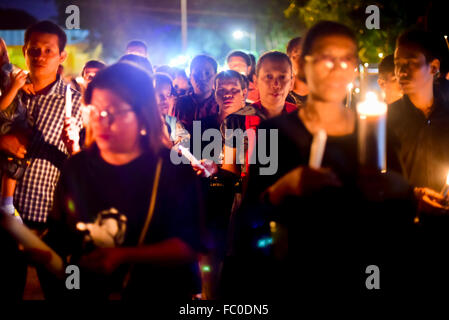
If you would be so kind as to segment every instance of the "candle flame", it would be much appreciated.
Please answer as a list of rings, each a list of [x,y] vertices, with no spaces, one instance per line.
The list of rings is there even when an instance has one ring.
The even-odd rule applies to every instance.
[[[353,88],[353,83],[352,82],[348,84],[347,87],[348,91],[351,91]]]
[[[379,101],[377,95],[373,92],[367,92],[366,96],[365,101],[360,102],[357,106],[357,110],[360,116],[364,115],[365,116],[378,116],[386,114],[387,110],[387,105],[384,103]]]
[[[446,185],[449,185],[449,172],[448,172],[446,180]]]

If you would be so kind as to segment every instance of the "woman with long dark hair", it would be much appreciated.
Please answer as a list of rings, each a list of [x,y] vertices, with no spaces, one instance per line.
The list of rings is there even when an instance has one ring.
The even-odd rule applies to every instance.
[[[145,71],[125,63],[118,63],[99,72],[89,85],[85,93],[85,101],[90,109],[90,121],[94,143],[87,149],[69,159],[62,173],[55,197],[55,205],[50,219],[47,240],[64,258],[71,257],[66,262],[81,266],[82,285],[80,292],[94,299],[105,298],[113,291],[119,290],[128,298],[139,299],[156,298],[189,299],[195,292],[196,251],[200,249],[200,218],[201,208],[196,178],[189,166],[173,165],[170,161],[169,150],[164,147],[161,117],[157,106],[151,77]]]

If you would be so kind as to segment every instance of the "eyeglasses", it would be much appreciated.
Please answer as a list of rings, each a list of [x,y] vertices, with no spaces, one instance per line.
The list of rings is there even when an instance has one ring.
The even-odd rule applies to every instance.
[[[328,55],[318,55],[314,56],[309,55],[305,56],[305,61],[312,62],[320,66],[320,67],[324,67],[328,69],[333,69],[338,64],[340,68],[345,70],[349,68],[352,69],[356,68],[357,62],[357,58],[353,56],[341,57],[339,58]]]
[[[95,107],[91,105],[88,106],[90,116],[92,120],[97,121],[99,121],[103,119],[107,119],[109,125],[113,123],[116,119],[130,112],[134,112],[134,110],[132,109],[126,109],[120,110],[113,112],[105,110],[99,110]]]

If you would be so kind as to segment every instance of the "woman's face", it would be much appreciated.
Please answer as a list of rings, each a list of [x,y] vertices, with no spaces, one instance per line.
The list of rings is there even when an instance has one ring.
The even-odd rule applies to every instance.
[[[313,98],[319,101],[328,102],[342,102],[346,95],[347,85],[355,79],[357,63],[357,48],[355,43],[348,37],[340,35],[332,35],[318,38],[315,42],[309,55],[306,56],[304,61],[302,61],[307,82],[310,93]]]
[[[140,144],[139,125],[137,117],[132,108],[132,107],[111,91],[107,89],[102,89],[96,88],[93,90],[90,108],[90,120],[93,137],[97,145],[101,152],[105,152],[119,154],[133,153],[140,150]]]
[[[174,97],[173,97],[171,88],[170,84],[163,84],[156,86],[155,91],[156,97],[156,101],[159,109],[162,115],[164,115],[171,114],[174,104]]]

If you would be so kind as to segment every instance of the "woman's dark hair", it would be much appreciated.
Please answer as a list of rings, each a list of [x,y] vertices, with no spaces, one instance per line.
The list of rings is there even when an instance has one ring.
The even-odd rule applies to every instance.
[[[291,52],[298,46],[301,44],[302,38],[303,37],[297,37],[290,39],[286,47],[286,52],[290,57]]]
[[[278,61],[284,61],[289,65],[291,72],[293,69],[292,64],[290,59],[285,53],[278,51],[270,51],[265,53],[259,58],[259,59],[256,66],[256,75],[258,75],[263,64],[265,60]]]
[[[106,64],[98,60],[89,60],[84,66],[81,75],[84,76],[84,74],[85,70],[89,68],[93,68],[101,70],[105,68],[106,66]]]
[[[58,38],[58,46],[60,52],[64,51],[67,42],[67,38],[66,34],[63,29],[54,23],[50,21],[44,20],[46,21],[42,21],[35,23],[37,24],[32,25],[26,29],[24,37],[24,42],[25,46],[26,46],[33,32],[52,34],[56,35]]]
[[[138,55],[132,54],[128,54],[123,56],[119,59],[119,62],[124,62],[133,64],[145,70],[151,75],[153,74],[153,68],[151,62],[146,58]]]
[[[254,76],[256,72],[255,73],[256,65],[256,57],[252,54],[248,54],[251,60],[251,70],[248,76],[248,79],[251,83],[253,80],[253,76]]]
[[[304,61],[305,56],[309,55],[311,53],[314,43],[321,38],[329,36],[344,36],[352,40],[357,48],[357,40],[353,31],[348,27],[342,24],[336,22],[328,21],[320,21],[310,28],[306,34],[302,42],[302,50],[300,58],[301,61]]]
[[[163,147],[163,141],[162,120],[159,111],[157,107],[152,79],[150,75],[142,69],[127,63],[117,63],[98,72],[96,76],[88,86],[86,90],[84,98],[86,104],[90,104],[92,100],[92,95],[95,88],[109,90],[118,96],[132,107],[141,126],[146,131],[146,135],[142,137],[142,149],[156,153]]]
[[[215,59],[207,55],[201,54],[202,55],[198,55],[193,58],[190,64],[190,73],[192,73],[192,71],[196,66],[201,64],[208,63],[212,66],[215,72],[216,73],[217,73],[218,65]]]
[[[221,72],[216,75],[214,82],[215,86],[216,86],[218,80],[229,80],[234,79],[238,80],[238,81],[241,86],[242,90],[247,88],[248,87],[247,78],[239,73],[233,70],[227,70]]]

